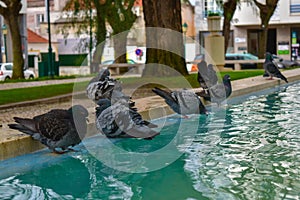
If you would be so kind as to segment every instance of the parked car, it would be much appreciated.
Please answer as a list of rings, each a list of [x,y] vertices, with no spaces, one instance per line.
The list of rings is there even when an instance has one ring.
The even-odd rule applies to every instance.
[[[0,81],[3,81],[11,79],[12,75],[13,63],[0,63]],[[27,69],[24,70],[24,75],[26,79],[33,79],[35,76],[34,72],[31,71]]]
[[[300,66],[300,63],[296,62],[298,61],[285,60],[282,58],[274,54],[272,56],[276,65],[279,67],[277,68],[287,68]]]
[[[252,54],[248,53],[227,53],[225,56],[225,60],[258,60],[258,57]],[[257,69],[257,64],[255,63],[243,63],[239,65],[241,65],[241,69]],[[234,64],[225,64],[224,68],[225,67],[234,69]]]

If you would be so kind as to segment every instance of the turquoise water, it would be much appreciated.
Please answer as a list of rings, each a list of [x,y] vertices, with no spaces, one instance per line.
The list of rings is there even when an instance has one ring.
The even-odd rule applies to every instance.
[[[284,88],[278,88],[267,94],[254,94],[245,98],[233,99],[227,108],[213,109],[209,116],[192,116],[188,119],[182,119],[174,115],[165,120],[154,120],[156,124],[164,125],[160,135],[152,141],[131,139],[105,141],[100,137],[88,139],[78,147],[80,151],[57,156],[50,153],[46,150],[12,159],[0,162],[0,199],[145,199],[149,200],[216,199],[300,199],[300,193],[300,84],[294,84]],[[115,150],[107,151],[113,146],[145,158],[141,160],[130,157],[123,152],[119,153]],[[157,151],[170,144],[175,144],[177,148],[170,148],[156,154]],[[103,153],[111,158],[113,164],[103,162]],[[141,168],[146,170],[141,173],[132,173],[128,171],[141,172]]]

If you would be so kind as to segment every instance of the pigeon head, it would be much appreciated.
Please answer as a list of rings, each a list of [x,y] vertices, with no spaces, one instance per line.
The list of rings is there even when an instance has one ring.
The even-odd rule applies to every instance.
[[[86,108],[85,108],[81,105],[75,105],[73,106],[67,111],[71,112],[76,116],[78,115],[84,117],[84,118],[88,117],[88,112]]]
[[[266,54],[266,60],[272,61],[273,59],[273,57],[271,53],[267,52],[266,52],[265,56]]]
[[[98,74],[99,80],[99,81],[103,81],[106,77],[110,76],[110,74],[109,69],[101,69]]]
[[[226,80],[226,82],[230,81],[231,78],[229,74],[225,74],[223,78],[223,82],[225,82]]]

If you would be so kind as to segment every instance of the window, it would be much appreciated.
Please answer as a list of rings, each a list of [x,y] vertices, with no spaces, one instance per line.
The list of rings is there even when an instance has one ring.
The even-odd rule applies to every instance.
[[[221,5],[223,4],[223,0],[204,0],[204,16],[207,17],[209,11],[215,12],[219,12],[222,13]]]
[[[290,14],[300,14],[300,0],[290,0]]]
[[[36,26],[39,27],[40,23],[44,22],[44,14],[37,14],[36,17]]]
[[[12,65],[6,65],[5,68],[7,70],[12,70]]]

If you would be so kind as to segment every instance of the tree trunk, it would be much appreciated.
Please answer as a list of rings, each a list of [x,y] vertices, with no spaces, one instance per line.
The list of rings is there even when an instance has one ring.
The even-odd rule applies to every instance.
[[[268,31],[268,27],[263,27],[265,28],[262,28],[260,33],[259,34],[259,41],[258,56],[260,58],[264,58],[265,56],[266,51],[267,47],[267,41]]]
[[[115,62],[118,63],[126,63],[127,61],[126,54],[127,38],[129,31],[133,25],[136,20],[137,16],[133,13],[132,8],[134,4],[135,0],[133,0],[127,1],[127,4],[123,4],[121,0],[116,1],[110,5],[110,7],[107,12],[107,20],[111,26],[113,30],[113,35],[114,35],[113,39],[115,55]]]
[[[180,0],[143,0],[144,13],[146,28],[146,44],[147,48],[146,57],[146,64],[153,63],[150,65],[146,65],[143,72],[143,76],[171,76],[176,75],[175,70],[183,75],[188,75],[184,55],[184,47],[182,30],[181,9],[181,5]],[[167,66],[171,68],[170,70],[164,70],[167,68],[159,67],[159,64]]]
[[[230,24],[236,9],[237,4],[237,0],[228,0],[228,1],[224,3],[224,17],[223,28],[224,44],[224,48],[226,54],[226,52],[229,44],[230,36],[230,28],[231,24]]]
[[[21,1],[19,0],[13,0],[11,1],[3,1],[6,5],[5,9],[1,4],[0,7],[0,13],[4,18],[5,22],[8,24],[8,28],[9,28],[12,40],[13,66],[14,64],[13,70],[12,79],[24,79],[24,73],[23,69],[24,65],[24,61],[22,49],[22,45],[20,32],[19,19],[19,11],[21,10],[22,6]]]
[[[11,35],[12,39],[13,53],[13,66],[14,64],[13,70],[12,79],[24,79],[24,71],[23,69],[24,65],[24,61],[22,49],[22,45],[20,32],[19,25],[19,18],[18,20],[19,15],[17,15],[11,14],[8,20],[7,20]]]
[[[104,49],[106,37],[106,31],[105,16],[106,6],[105,4],[101,5],[98,1],[95,1],[95,5],[97,13],[96,18],[96,44],[95,51],[93,55],[92,66],[90,66],[91,70],[91,73],[95,73],[98,71],[98,67],[101,62],[102,57]]]
[[[129,32],[128,31],[121,33],[116,36],[113,41],[115,54],[115,62],[118,63],[127,63],[126,52],[127,52],[126,47],[127,41],[127,37]]]
[[[260,58],[264,58],[265,56],[266,51],[267,47],[268,27],[270,19],[272,16],[277,6],[279,0],[266,0],[266,4],[263,4],[257,1],[258,0],[253,0],[256,5],[259,9],[260,11],[261,27],[261,31],[259,35],[259,39],[258,56]]]

